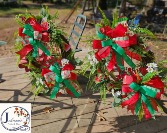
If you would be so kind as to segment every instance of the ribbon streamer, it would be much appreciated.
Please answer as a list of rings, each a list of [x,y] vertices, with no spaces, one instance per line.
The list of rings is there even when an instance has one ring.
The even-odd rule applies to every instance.
[[[31,51],[33,48],[30,44],[25,46],[19,51],[15,53],[20,55],[20,59],[24,58],[30,51],[31,53]]]

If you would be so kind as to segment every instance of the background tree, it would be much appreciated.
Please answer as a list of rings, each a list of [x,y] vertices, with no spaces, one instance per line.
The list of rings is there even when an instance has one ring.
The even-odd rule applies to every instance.
[[[107,0],[100,0],[99,2],[99,6],[101,10],[107,10]]]
[[[121,0],[121,3],[119,12],[119,16],[121,16],[125,15],[126,9],[126,4],[127,0]]]

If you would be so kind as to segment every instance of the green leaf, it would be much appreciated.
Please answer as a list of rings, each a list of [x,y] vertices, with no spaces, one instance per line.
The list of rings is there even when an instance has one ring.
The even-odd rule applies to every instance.
[[[120,98],[114,97],[114,99],[115,103],[120,104],[121,100]]]
[[[90,75],[93,75],[96,71],[96,67],[94,65],[90,72]]]
[[[24,25],[24,24],[20,19],[21,15],[16,15],[15,17],[15,21],[16,21],[18,25],[19,23],[19,26],[23,27]]]
[[[101,14],[103,19],[102,18],[103,25],[107,26],[111,26],[109,18],[108,20],[105,14],[100,8],[99,6],[98,8]]]
[[[87,91],[89,89],[90,89],[94,91],[95,92],[97,88],[96,86],[95,88],[95,84],[94,80],[89,80],[86,86]]]
[[[37,94],[41,93],[42,89],[43,91],[43,86],[39,85],[35,90],[33,93],[35,94],[33,95],[39,95]]]
[[[138,117],[139,121],[141,121],[143,117],[144,113],[141,105],[139,112],[138,113]]]
[[[94,66],[92,70],[91,68],[91,71],[89,75],[89,80],[86,87],[87,89],[91,89],[94,88],[95,90],[94,86],[95,84],[95,80],[94,82],[96,75],[96,70]]]
[[[106,88],[104,84],[100,87],[100,92],[101,98],[104,102],[106,99]]]
[[[81,66],[81,70],[78,72],[82,75],[85,76],[86,71],[90,68],[91,64],[90,66],[90,62],[87,62],[87,63]]]
[[[91,90],[92,88],[93,92],[95,92],[100,89],[98,88],[101,88],[102,84],[101,83],[95,84],[95,82],[93,80],[91,81],[92,83]]]
[[[154,34],[149,30],[145,28],[142,28],[138,27],[134,30],[138,33],[142,33],[147,35],[153,38],[156,38]]]
[[[145,52],[142,47],[138,46],[140,45],[136,45],[128,48],[129,50],[142,56],[143,57],[145,53]]]
[[[43,17],[47,17],[48,19],[49,13],[48,6],[43,6],[41,10],[40,11],[40,15]]]
[[[150,73],[152,72],[147,73],[144,77],[143,75],[142,82],[140,83],[145,83],[149,81],[149,79],[150,81],[152,77],[153,78],[156,74],[157,76],[157,72],[153,71],[155,72]]]
[[[167,60],[161,60],[163,61],[158,62],[159,67],[160,66],[166,63],[167,63]]]
[[[113,28],[117,25],[119,16],[118,15],[118,10],[115,10],[113,14],[112,26],[111,27]]]
[[[167,74],[167,68],[162,66],[161,64],[161,66],[157,65],[159,66],[158,69],[159,71],[158,72],[159,74],[162,78],[163,79],[167,78],[166,76]]]

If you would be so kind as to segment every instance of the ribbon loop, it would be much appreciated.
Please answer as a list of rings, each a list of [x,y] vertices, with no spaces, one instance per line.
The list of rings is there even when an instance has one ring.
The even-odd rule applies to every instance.
[[[32,26],[28,25],[30,24],[25,24],[24,26],[23,33],[31,37],[33,37],[33,30]]]
[[[98,37],[102,40],[106,38],[106,36],[99,31],[99,27],[97,25],[96,28],[96,33]]]
[[[133,81],[130,85],[130,89],[131,88],[135,91],[139,91],[141,89],[139,85],[134,82]]]
[[[33,57],[36,57],[38,54],[38,48],[39,48],[48,56],[50,56],[50,53],[46,47],[41,43],[40,42],[39,40],[35,40],[34,37],[34,30],[31,25],[27,24],[24,25],[23,33],[29,36],[30,37],[29,40],[30,43],[33,47],[33,51],[34,49],[33,53]]]
[[[131,88],[135,91],[137,92],[138,91],[145,95],[149,96],[150,97],[155,98],[158,92],[159,94],[160,92],[161,91],[155,88],[144,85],[141,85],[141,86],[137,84],[134,82],[133,81],[130,85],[130,89]]]

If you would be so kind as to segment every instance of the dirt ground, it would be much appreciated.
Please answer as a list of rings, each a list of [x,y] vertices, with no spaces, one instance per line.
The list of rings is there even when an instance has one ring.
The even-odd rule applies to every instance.
[[[17,15],[20,13],[25,13],[26,10],[20,11],[22,12],[17,11],[12,14],[9,15],[7,12],[6,15],[3,14],[1,10],[0,11],[0,40],[6,41],[8,45],[0,46],[0,58],[6,57],[10,57],[14,55],[14,44],[15,42],[14,33],[18,30],[19,26],[16,22],[15,19],[15,15]],[[57,10],[58,11],[59,17],[56,22],[56,23],[58,26],[62,26],[64,31],[67,33],[67,37],[66,35],[67,39],[69,35],[73,25],[75,19],[78,13],[79,15],[81,11],[81,9],[77,9],[73,14],[68,21],[68,23],[61,23],[61,22],[67,15],[71,10],[71,7],[67,8],[63,6],[58,6],[57,8],[54,4],[44,3],[45,6],[46,4],[49,8],[50,14],[54,14]],[[87,35],[94,34],[94,26],[90,25],[86,25],[82,38],[79,44],[79,47],[83,47],[86,46],[85,42],[82,41],[85,40]],[[39,5],[39,9],[27,10],[30,12],[34,14],[38,14],[40,10],[41,5],[37,3],[35,3],[38,7]],[[31,6],[32,3],[30,2],[26,3],[26,5]]]

